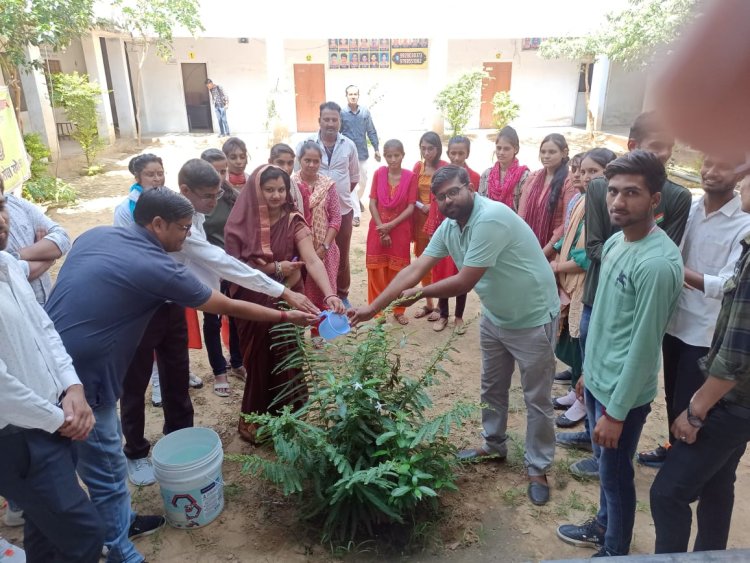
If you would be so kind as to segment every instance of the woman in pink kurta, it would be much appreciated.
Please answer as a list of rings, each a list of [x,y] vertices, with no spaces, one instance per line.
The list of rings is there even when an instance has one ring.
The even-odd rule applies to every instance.
[[[548,260],[553,256],[553,246],[563,235],[565,211],[570,201],[578,192],[568,175],[568,146],[564,137],[556,132],[544,138],[540,146],[540,158],[543,168],[530,174],[523,186],[518,209],[519,216],[525,220],[536,236]]]
[[[307,141],[301,147],[298,156],[300,164],[300,170],[292,174],[291,181],[302,193],[309,192],[309,207],[304,210],[305,220],[311,226],[314,248],[323,263],[332,288],[335,295],[336,289],[336,281],[341,253],[334,239],[341,225],[341,216],[339,199],[334,183],[330,178],[318,173],[322,156],[320,146],[312,141]],[[321,309],[325,308],[325,294],[312,279],[308,278],[305,284],[305,293],[312,302]]]

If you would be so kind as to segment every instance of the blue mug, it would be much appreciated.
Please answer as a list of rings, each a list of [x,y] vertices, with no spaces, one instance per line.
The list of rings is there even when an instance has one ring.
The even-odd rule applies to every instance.
[[[349,321],[346,315],[336,313],[332,311],[326,310],[321,313],[322,320],[318,326],[318,330],[321,336],[327,340],[331,340],[350,332],[350,328]]]

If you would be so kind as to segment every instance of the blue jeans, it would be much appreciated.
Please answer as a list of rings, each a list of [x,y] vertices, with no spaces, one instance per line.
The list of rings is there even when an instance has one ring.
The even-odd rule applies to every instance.
[[[583,307],[582,314],[579,326],[580,333],[579,338],[579,343],[581,350],[581,356],[582,366],[585,359],[585,348],[590,320],[592,312],[592,307],[584,304]],[[601,452],[600,447],[594,443],[591,430],[591,419],[587,416],[584,420],[584,430],[591,440],[593,456],[594,461],[598,464],[599,459]]]
[[[635,516],[636,502],[633,461],[643,426],[651,409],[649,403],[630,410],[624,422],[617,448],[600,448],[599,468],[600,482],[600,506],[596,518],[597,522],[606,529],[604,546],[613,555],[627,555],[629,552]],[[585,399],[588,417],[594,427],[603,414],[603,405],[597,401],[590,391],[586,388]]]
[[[127,483],[126,459],[122,447],[122,437],[119,418],[117,414],[116,405],[105,405],[93,409],[96,422],[88,438],[82,442],[73,442],[78,453],[77,472],[88,488],[90,497],[99,514],[100,519],[105,529],[105,544],[109,549],[107,563],[139,563],[145,560],[128,538],[129,528],[135,518],[135,514],[131,508],[131,498]]]
[[[220,130],[220,135],[230,135],[230,133],[226,115],[226,107],[215,107],[215,111]]]

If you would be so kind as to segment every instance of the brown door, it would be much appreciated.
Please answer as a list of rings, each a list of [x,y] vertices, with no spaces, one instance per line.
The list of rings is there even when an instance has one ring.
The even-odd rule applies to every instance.
[[[296,104],[297,132],[313,132],[319,130],[319,107],[325,100],[325,68],[323,64],[294,64],[294,79]]]
[[[480,128],[494,128],[493,111],[492,101],[495,93],[510,90],[511,82],[511,62],[495,62],[493,63],[484,63],[483,67],[488,76],[482,81],[481,96],[480,119]]]
[[[206,63],[182,63],[181,66],[185,101],[189,127],[189,132],[200,131],[206,131],[213,132],[213,127],[211,113],[210,95],[205,83],[207,76]]]

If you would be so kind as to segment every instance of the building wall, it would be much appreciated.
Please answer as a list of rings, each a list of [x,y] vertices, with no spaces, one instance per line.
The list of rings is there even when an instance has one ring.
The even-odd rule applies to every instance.
[[[72,41],[70,45],[64,49],[56,52],[50,51],[47,53],[45,58],[60,61],[61,69],[63,73],[70,73],[77,72],[82,75],[87,72],[81,41],[77,39]],[[44,50],[41,54],[45,55]]]
[[[246,44],[241,44],[235,39],[201,38],[195,39],[175,39],[173,60],[166,62],[158,57],[152,49],[148,52],[143,69],[143,101],[141,111],[142,130],[146,134],[188,131],[188,124],[181,70],[181,63],[206,63],[207,76],[224,88],[230,99],[228,122],[232,130],[247,132],[258,131],[266,117],[266,74],[265,63],[266,53],[265,44],[262,40],[252,39]],[[135,84],[139,54],[129,49],[131,75]],[[212,110],[215,132],[219,130]]]
[[[297,130],[294,79],[294,64],[325,64],[326,98],[345,105],[345,87],[350,84],[359,85],[362,105],[373,106],[373,116],[381,137],[385,139],[406,130],[427,130],[435,127],[437,112],[433,100],[440,89],[465,72],[481,69],[485,62],[507,61],[512,63],[511,95],[522,107],[517,123],[523,126],[571,125],[575,109],[578,81],[577,62],[541,59],[536,51],[521,51],[520,40],[431,40],[427,69],[329,69],[327,63],[328,47],[326,39],[251,40],[246,44],[239,44],[236,39],[203,38],[175,40],[175,59],[167,63],[150,53],[144,67],[146,102],[143,108],[143,130],[147,133],[188,131],[180,67],[180,62],[203,62],[207,64],[208,76],[226,89],[231,101],[228,116],[231,129],[238,132],[263,132],[269,98],[274,99],[281,123],[291,131]],[[479,127],[479,106],[478,102],[468,128]],[[613,116],[619,101],[615,100],[612,107]],[[131,53],[131,67],[137,58]]]
[[[647,81],[647,74],[644,70],[626,71],[620,63],[611,63],[602,124],[604,128],[608,127],[630,126],[637,115],[643,111]]]

